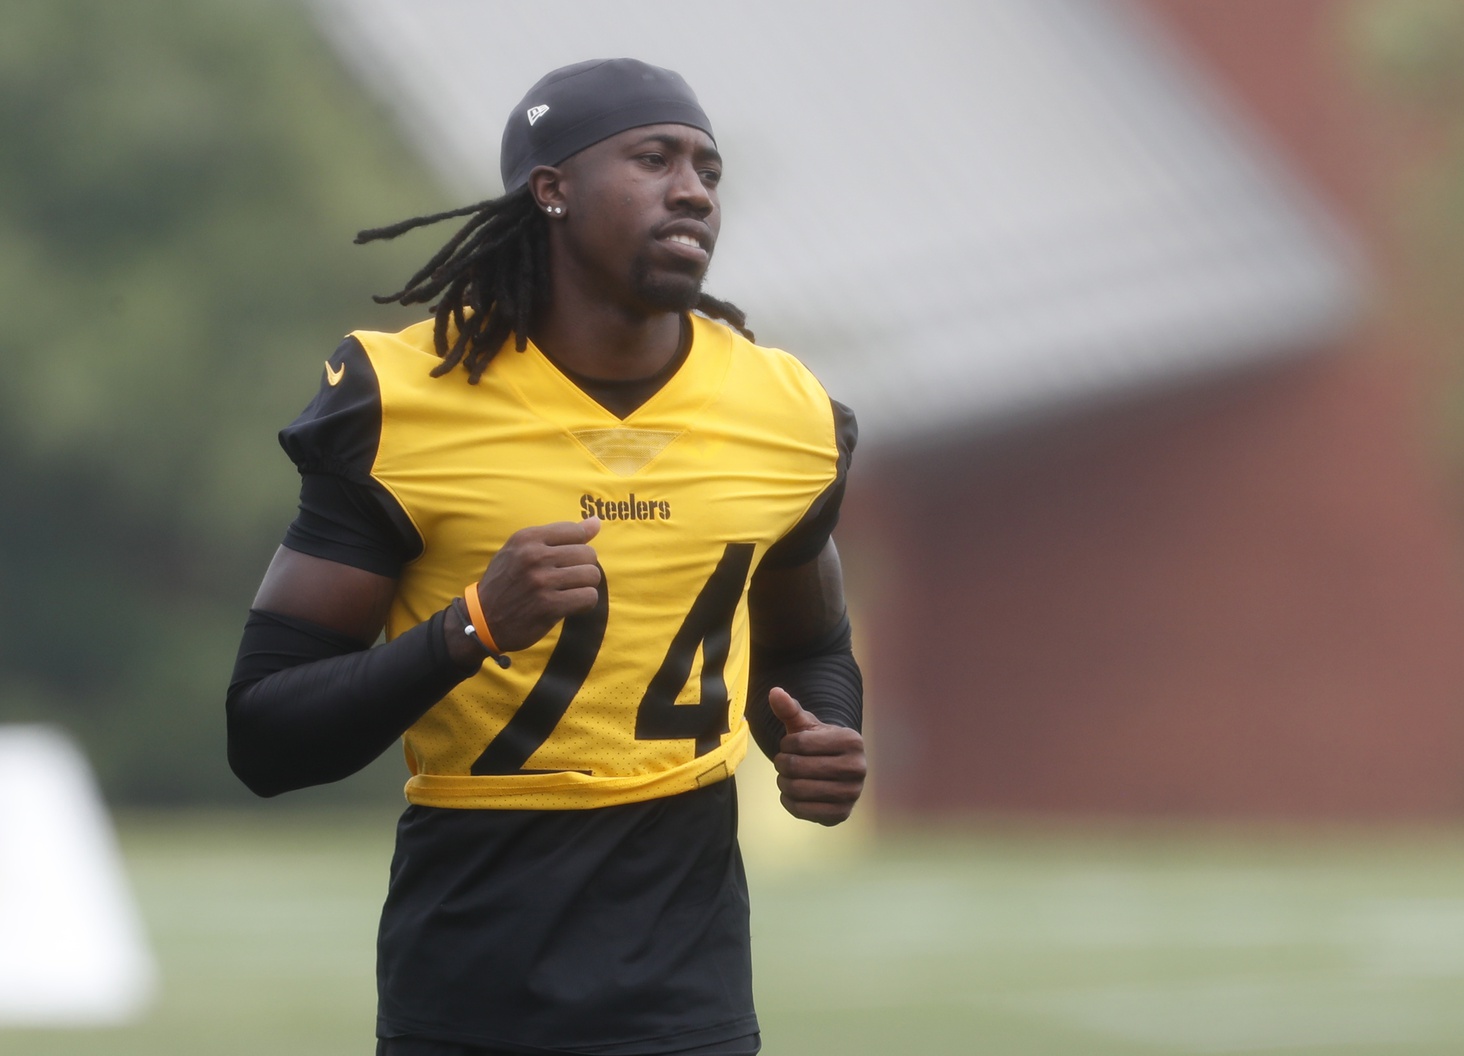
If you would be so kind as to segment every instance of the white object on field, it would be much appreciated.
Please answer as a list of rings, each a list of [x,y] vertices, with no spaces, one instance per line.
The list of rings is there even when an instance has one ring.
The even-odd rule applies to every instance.
[[[155,967],[126,879],[111,823],[85,756],[69,738],[54,728],[38,725],[0,726],[0,1027],[94,1026],[121,1023],[136,1018],[148,1003],[155,985]]]

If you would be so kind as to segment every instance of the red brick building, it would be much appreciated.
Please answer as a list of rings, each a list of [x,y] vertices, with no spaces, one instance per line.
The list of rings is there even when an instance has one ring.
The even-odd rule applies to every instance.
[[[1340,5],[1324,0],[1150,0],[1148,11],[1364,246],[1373,265],[1374,308],[1351,332],[1296,358],[1128,398],[1012,434],[864,460],[845,548],[878,559],[878,575],[860,585],[876,713],[880,803],[887,815],[986,811],[1335,818],[1457,817],[1464,808],[1464,599],[1459,530],[1427,426],[1430,365],[1422,339],[1397,305],[1401,277],[1390,202],[1407,157],[1341,51]]]

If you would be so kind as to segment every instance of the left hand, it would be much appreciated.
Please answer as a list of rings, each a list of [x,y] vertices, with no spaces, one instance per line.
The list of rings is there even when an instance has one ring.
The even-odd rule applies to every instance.
[[[861,793],[866,774],[866,760],[862,735],[858,731],[822,722],[782,688],[773,688],[769,694],[770,709],[783,722],[786,731],[774,760],[783,807],[795,817],[831,826],[847,819]]]

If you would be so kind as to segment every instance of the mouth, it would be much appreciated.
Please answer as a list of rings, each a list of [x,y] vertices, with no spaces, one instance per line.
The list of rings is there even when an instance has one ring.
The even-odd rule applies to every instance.
[[[690,225],[684,222],[657,236],[657,241],[677,256],[681,258],[702,263],[709,261],[713,241],[709,231],[693,230]]]

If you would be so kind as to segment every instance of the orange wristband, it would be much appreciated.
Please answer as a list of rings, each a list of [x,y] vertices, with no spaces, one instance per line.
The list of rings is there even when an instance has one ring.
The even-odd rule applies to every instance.
[[[496,657],[502,656],[503,652],[496,644],[491,635],[478,593],[478,582],[473,582],[466,587],[463,595],[470,619],[472,632],[488,652]]]

